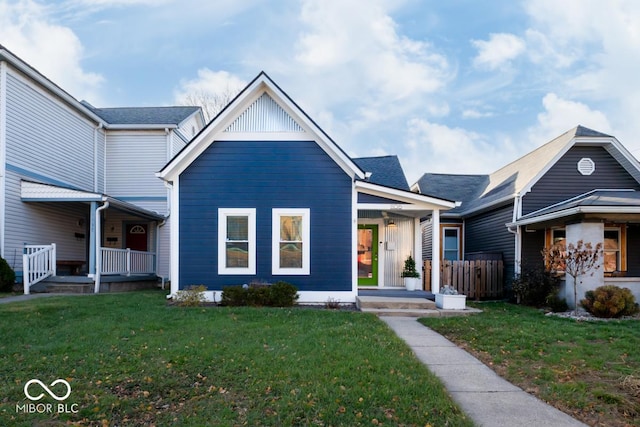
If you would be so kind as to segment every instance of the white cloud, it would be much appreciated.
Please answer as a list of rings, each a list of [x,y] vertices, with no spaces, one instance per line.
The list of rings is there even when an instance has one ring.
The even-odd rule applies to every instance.
[[[246,86],[247,82],[235,75],[224,70],[216,71],[206,68],[202,68],[197,71],[197,78],[189,80],[184,80],[180,82],[179,88],[174,91],[174,97],[176,101],[183,101],[185,95],[192,93],[203,92],[215,95],[227,92],[237,93]]]
[[[490,34],[489,41],[479,40],[472,40],[472,44],[478,49],[478,53],[473,62],[476,67],[492,70],[498,69],[508,65],[516,58],[525,52],[526,46],[524,40],[512,34],[501,33]]]
[[[462,174],[489,173],[497,169],[513,159],[517,153],[508,138],[490,137],[458,127],[454,128],[420,119],[412,119],[407,124],[407,135],[405,152],[400,152],[409,183],[415,182],[424,172]]]
[[[322,108],[332,104],[350,103],[357,99],[360,103],[367,104],[368,109],[387,110],[385,114],[390,115],[390,103],[403,103],[426,94],[434,93],[443,87],[451,76],[447,59],[436,51],[427,41],[411,39],[399,33],[397,24],[389,15],[390,3],[379,0],[368,2],[366,8],[357,0],[330,1],[305,0],[299,17],[302,27],[295,45],[295,72],[304,74],[307,81],[310,75],[323,79],[319,84],[326,94],[319,94],[313,103]]]
[[[541,145],[569,130],[578,125],[582,125],[589,128],[605,133],[612,133],[612,129],[608,119],[604,113],[600,111],[591,109],[588,105],[578,102],[562,99],[553,93],[549,93],[542,100],[544,111],[538,114],[536,126],[529,129],[529,138],[533,145]]]
[[[71,29],[51,22],[46,8],[31,0],[20,0],[16,2],[0,1],[0,39],[5,47],[77,98],[89,100],[93,103],[100,103],[99,90],[104,80],[100,74],[85,71],[81,64],[84,53],[82,44],[79,39]]]

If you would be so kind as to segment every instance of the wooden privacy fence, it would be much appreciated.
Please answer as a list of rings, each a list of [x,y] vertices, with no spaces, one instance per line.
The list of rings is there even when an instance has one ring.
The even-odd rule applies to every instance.
[[[440,286],[451,285],[461,294],[467,295],[467,298],[476,300],[483,299],[491,299],[502,298],[504,289],[503,278],[503,260],[475,260],[471,261],[441,261]],[[424,289],[431,290],[431,277],[432,263],[429,259],[424,262]]]

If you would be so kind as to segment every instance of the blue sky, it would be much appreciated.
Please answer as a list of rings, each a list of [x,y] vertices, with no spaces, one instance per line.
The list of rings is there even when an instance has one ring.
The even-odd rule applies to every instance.
[[[183,101],[185,93],[196,90],[217,92],[240,89],[263,69],[351,156],[398,154],[411,184],[424,172],[461,173],[489,173],[579,124],[616,136],[636,156],[640,156],[640,2],[633,0],[497,0],[488,2],[453,0],[212,0],[61,0],[46,2],[31,0],[0,0],[0,42],[77,98],[85,99],[97,107],[174,105]]]

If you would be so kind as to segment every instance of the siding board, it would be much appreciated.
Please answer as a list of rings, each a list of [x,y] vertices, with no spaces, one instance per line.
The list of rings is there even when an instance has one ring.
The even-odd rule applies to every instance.
[[[530,192],[523,197],[522,214],[525,215],[545,207],[568,199],[595,189],[631,189],[640,190],[640,184],[602,147],[580,146],[574,146],[559,160],[547,172],[532,188]],[[583,158],[591,158],[595,163],[595,171],[590,175],[582,176],[577,169],[577,162]]]
[[[180,175],[180,288],[196,284],[204,284],[213,290],[219,290],[222,286],[242,284],[258,279],[272,281],[283,280],[291,282],[301,290],[329,291],[334,290],[351,290],[352,249],[351,244],[351,180],[316,143],[307,141],[294,142],[258,141],[218,141],[213,144]],[[311,208],[311,274],[307,276],[271,276],[271,209],[288,208]],[[256,276],[217,276],[217,234],[218,212],[219,207],[234,208],[256,208],[257,240],[256,244],[257,272]]]
[[[465,230],[464,234],[465,242],[465,253],[480,252],[502,252],[505,268],[504,280],[510,280],[513,276],[514,272],[515,250],[515,235],[509,232],[505,224],[511,222],[513,213],[512,205],[505,206],[482,214],[467,218],[465,221]]]

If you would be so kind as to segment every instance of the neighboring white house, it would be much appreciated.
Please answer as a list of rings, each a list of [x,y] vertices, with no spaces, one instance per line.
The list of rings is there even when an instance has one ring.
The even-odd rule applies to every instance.
[[[200,107],[96,108],[85,102],[80,102],[19,58],[0,45],[0,254],[21,278],[26,267],[32,272],[45,269],[51,274],[57,269],[58,274],[70,274],[95,278],[96,267],[106,274],[144,273],[165,278],[169,276],[169,191],[154,175],[205,125]],[[23,254],[38,253],[30,258],[41,256],[39,262],[29,267],[23,265]],[[126,248],[137,250],[133,256]],[[55,250],[55,264],[50,258]]]

